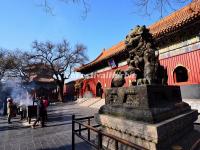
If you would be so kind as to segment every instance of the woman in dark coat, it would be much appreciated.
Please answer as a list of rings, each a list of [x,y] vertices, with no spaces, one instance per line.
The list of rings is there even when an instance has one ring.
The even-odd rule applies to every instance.
[[[37,117],[35,121],[32,126],[32,128],[35,128],[37,122],[41,121],[41,127],[44,127],[45,113],[45,108],[42,100],[40,98],[37,103]]]

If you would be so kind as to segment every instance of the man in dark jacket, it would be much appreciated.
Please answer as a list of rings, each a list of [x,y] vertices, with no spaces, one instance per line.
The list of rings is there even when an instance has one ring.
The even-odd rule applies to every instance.
[[[33,122],[32,128],[35,128],[37,122],[41,121],[41,127],[44,127],[45,114],[45,110],[44,105],[42,99],[39,99],[37,102],[37,117],[34,123]]]

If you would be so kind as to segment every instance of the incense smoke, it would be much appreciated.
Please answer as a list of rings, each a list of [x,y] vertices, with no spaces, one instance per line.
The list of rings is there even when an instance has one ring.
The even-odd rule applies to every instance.
[[[3,89],[4,90],[5,90],[10,94],[6,96],[9,97],[11,97],[13,99],[14,103],[16,103],[20,105],[32,105],[32,100],[31,96],[28,92],[28,90],[25,86],[24,87],[22,83],[18,81],[14,81],[8,80],[8,82],[7,80],[5,84],[4,82]]]

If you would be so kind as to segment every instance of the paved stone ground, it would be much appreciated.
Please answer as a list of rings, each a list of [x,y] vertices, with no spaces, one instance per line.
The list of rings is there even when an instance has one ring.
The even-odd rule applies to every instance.
[[[30,128],[30,126],[24,125],[24,122],[19,121],[19,117],[12,120],[12,124],[8,126],[7,122],[6,117],[0,117],[0,150],[71,150],[71,115],[74,114],[78,117],[82,117],[92,115],[97,112],[97,109],[94,109],[86,107],[81,107],[77,105],[69,104],[58,104],[55,106],[50,106],[48,113],[49,119],[48,124],[47,122],[47,127],[43,128],[38,127],[35,129]],[[198,140],[200,139],[200,125],[195,126],[195,130],[185,136],[180,140],[176,141],[175,145],[180,145],[185,150],[190,150],[191,146]],[[76,150],[89,150],[92,148],[79,138],[76,137]],[[200,150],[199,146],[196,150]],[[91,136],[94,138],[94,135]]]
[[[5,117],[1,117],[0,120],[0,150],[56,150],[70,150],[71,148],[71,115],[74,114],[78,117],[82,117],[92,115],[97,112],[97,109],[93,109],[84,107],[78,107],[77,105],[63,104],[59,104],[55,106],[50,106],[48,113],[48,117],[47,127],[43,128],[40,128],[39,126],[35,129],[30,128],[30,126],[25,126],[24,127],[23,122],[19,121],[19,117],[12,120],[12,124],[8,125]],[[79,150],[87,150],[91,149],[87,144],[77,137],[76,140],[76,149]]]

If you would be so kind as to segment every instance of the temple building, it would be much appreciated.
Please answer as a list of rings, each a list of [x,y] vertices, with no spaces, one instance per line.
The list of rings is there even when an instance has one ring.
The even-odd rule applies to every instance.
[[[147,27],[152,35],[155,41],[159,51],[159,59],[161,64],[167,68],[168,80],[168,85],[181,85],[182,98],[189,98],[193,99],[200,98],[200,32],[200,0],[198,0],[190,4],[164,18],[153,24]],[[104,49],[98,57],[90,63],[83,65],[76,69],[76,71],[82,73],[84,76],[84,80],[83,80],[79,89],[79,95],[83,97],[99,97],[104,96],[104,90],[111,87],[111,81],[114,73],[116,69],[126,70],[128,66],[126,60],[128,57],[128,53],[125,48],[125,43],[122,41],[108,49]],[[126,82],[124,86],[129,86],[131,82],[135,77],[133,76],[126,76]]]
[[[39,63],[37,64],[33,64],[28,66],[25,71],[27,75],[28,79],[28,82],[25,82],[26,86],[31,94],[33,98],[35,98],[43,96],[47,97],[49,100],[50,101],[52,102],[57,100],[58,90],[54,79],[53,78],[53,72],[49,69],[47,65]]]

